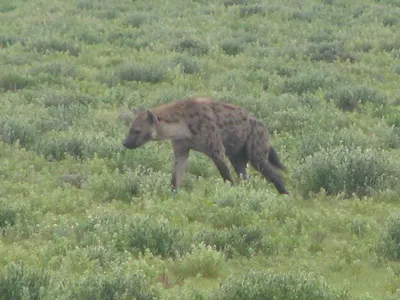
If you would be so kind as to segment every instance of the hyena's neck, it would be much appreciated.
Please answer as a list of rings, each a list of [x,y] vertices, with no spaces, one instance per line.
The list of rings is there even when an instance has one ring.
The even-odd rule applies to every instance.
[[[156,134],[154,140],[165,140],[167,139],[172,140],[176,140],[189,138],[191,137],[191,133],[189,129],[185,123],[183,122],[175,123],[171,123],[163,121],[159,121],[157,125]]]

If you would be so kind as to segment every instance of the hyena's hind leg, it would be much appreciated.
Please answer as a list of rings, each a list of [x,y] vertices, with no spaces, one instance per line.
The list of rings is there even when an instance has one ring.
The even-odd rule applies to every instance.
[[[247,174],[247,169],[246,171],[248,160],[246,152],[246,148],[244,147],[239,153],[233,156],[229,157],[229,159],[239,179],[248,179]]]
[[[247,152],[249,160],[252,166],[264,176],[268,181],[272,182],[277,190],[281,194],[288,194],[281,177],[273,168],[268,160],[270,147],[268,140],[268,136],[265,131],[260,129],[254,131],[252,137],[250,137],[247,143]]]
[[[224,181],[228,181],[232,184],[234,184],[234,180],[233,179],[227,163],[227,158],[225,155],[225,151],[224,147],[222,143],[219,139],[215,138],[214,142],[209,143],[209,148],[204,152],[207,156],[211,158],[218,170],[220,174]]]

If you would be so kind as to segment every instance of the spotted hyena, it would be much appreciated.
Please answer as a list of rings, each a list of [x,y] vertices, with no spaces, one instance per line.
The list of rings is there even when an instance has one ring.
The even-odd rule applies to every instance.
[[[174,156],[173,170],[171,183],[173,191],[177,191],[182,180],[190,150],[202,152],[211,158],[224,180],[234,182],[226,160],[230,161],[238,177],[247,177],[246,168],[248,162],[268,180],[272,182],[279,193],[288,194],[280,176],[273,167],[284,170],[284,167],[280,161],[275,150],[270,146],[268,129],[244,108],[202,97],[195,97],[162,105],[147,110],[135,111],[130,122],[129,133],[122,145],[129,149],[135,149],[150,141],[171,139]],[[120,119],[126,119],[126,115]]]

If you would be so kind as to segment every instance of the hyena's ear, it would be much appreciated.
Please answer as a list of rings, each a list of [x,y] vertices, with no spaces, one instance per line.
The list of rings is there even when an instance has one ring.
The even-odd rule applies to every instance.
[[[147,117],[149,121],[150,121],[152,125],[154,125],[158,122],[158,118],[157,117],[152,111],[148,110],[146,111],[147,113]]]

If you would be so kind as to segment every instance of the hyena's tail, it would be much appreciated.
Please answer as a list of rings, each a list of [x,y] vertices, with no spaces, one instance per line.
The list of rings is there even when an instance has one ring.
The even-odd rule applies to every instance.
[[[278,169],[285,170],[286,168],[280,161],[275,149],[272,147],[271,146],[269,151],[268,158],[268,159],[271,165]]]

